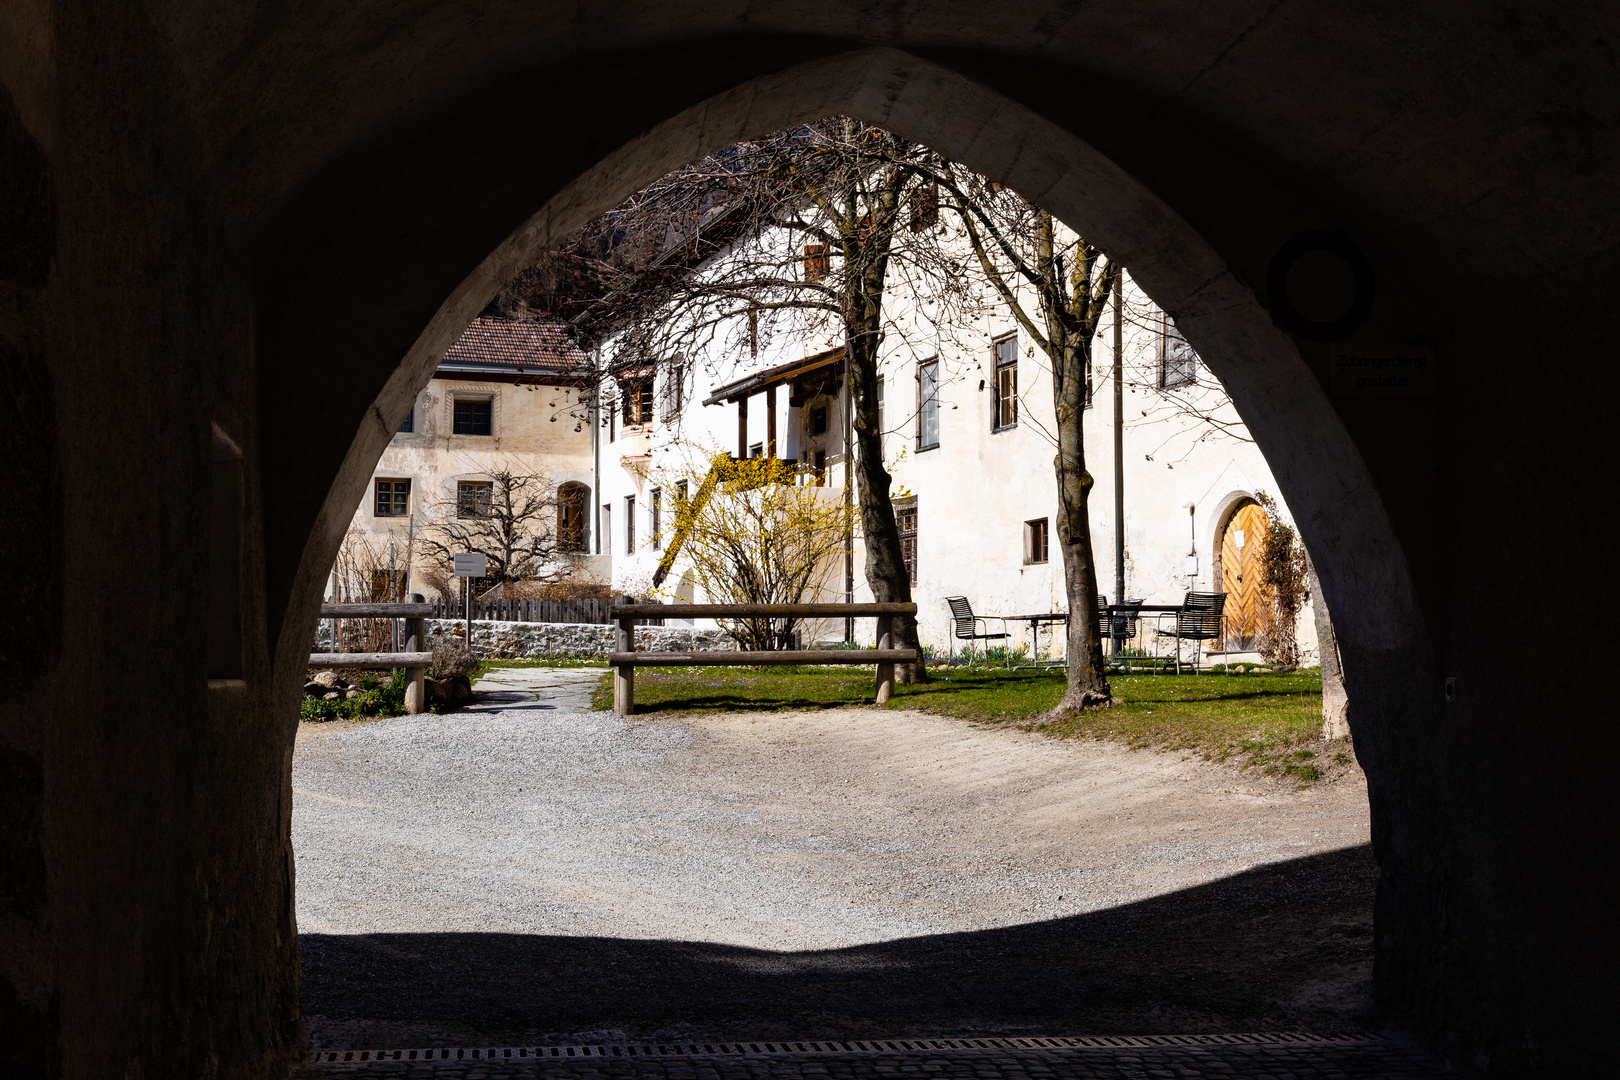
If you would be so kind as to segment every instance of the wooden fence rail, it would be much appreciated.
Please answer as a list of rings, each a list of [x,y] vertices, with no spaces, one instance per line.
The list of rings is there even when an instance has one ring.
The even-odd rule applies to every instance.
[[[321,617],[334,619],[351,618],[382,619],[403,618],[407,626],[402,651],[389,653],[311,653],[308,665],[313,668],[358,668],[379,669],[404,668],[406,677],[405,706],[407,714],[419,714],[425,710],[425,668],[432,663],[432,653],[427,650],[426,618],[432,614],[434,605],[427,602],[422,594],[412,593],[407,603],[343,603],[322,605]],[[339,639],[334,632],[334,644]]]
[[[887,702],[892,694],[895,662],[922,662],[919,650],[892,648],[892,622],[895,615],[916,615],[916,603],[811,604],[638,604],[625,596],[611,606],[613,619],[616,623],[615,650],[607,657],[614,670],[614,710],[623,717],[634,713],[634,671],[637,666],[743,666],[817,664],[876,665],[875,692],[878,703]],[[876,617],[877,649],[751,651],[747,652],[634,652],[633,626],[654,615],[676,618],[759,618]]]

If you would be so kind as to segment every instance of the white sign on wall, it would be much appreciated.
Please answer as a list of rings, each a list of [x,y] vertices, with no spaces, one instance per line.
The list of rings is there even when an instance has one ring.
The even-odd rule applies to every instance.
[[[453,555],[453,574],[458,577],[484,577],[486,573],[486,556],[481,553],[459,553]]]

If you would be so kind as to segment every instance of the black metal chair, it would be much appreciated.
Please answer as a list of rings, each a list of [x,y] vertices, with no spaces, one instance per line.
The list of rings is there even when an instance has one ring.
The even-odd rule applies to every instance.
[[[972,643],[981,640],[1009,640],[1005,620],[998,617],[981,617],[975,615],[966,596],[945,597],[951,611],[955,639],[969,641],[969,667],[973,664]],[[1000,623],[1002,628],[1000,633],[987,631],[990,622]],[[1011,655],[1008,649],[1007,662],[1011,668]],[[988,664],[988,646],[986,646],[986,656]],[[981,626],[986,627],[984,631],[979,630]]]
[[[1101,620],[1103,635],[1111,641],[1111,660],[1116,663],[1122,663],[1128,672],[1130,657],[1118,655],[1125,642],[1135,639],[1138,631],[1139,608],[1145,602],[1145,598],[1123,599],[1116,607],[1112,617]]]
[[[1227,593],[1201,593],[1190,591],[1185,594],[1182,606],[1174,613],[1175,623],[1173,630],[1159,629],[1158,635],[1175,641],[1174,667],[1178,676],[1180,672],[1182,641],[1195,641],[1215,640],[1222,637],[1222,621]],[[1200,651],[1195,644],[1193,661],[1196,674],[1199,670]]]

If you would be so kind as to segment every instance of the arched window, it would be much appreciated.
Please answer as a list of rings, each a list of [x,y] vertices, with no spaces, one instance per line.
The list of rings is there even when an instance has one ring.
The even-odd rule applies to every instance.
[[[586,485],[575,482],[568,482],[559,486],[557,494],[557,546],[559,551],[565,553],[583,553],[586,549],[585,511],[589,501],[589,490]]]

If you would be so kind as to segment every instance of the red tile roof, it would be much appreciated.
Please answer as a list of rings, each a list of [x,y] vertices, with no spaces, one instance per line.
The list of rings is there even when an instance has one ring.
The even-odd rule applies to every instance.
[[[574,373],[588,366],[588,355],[569,340],[563,324],[528,320],[507,319],[481,315],[474,320],[441,360],[440,366],[464,370],[486,370],[515,373],[556,374]]]

